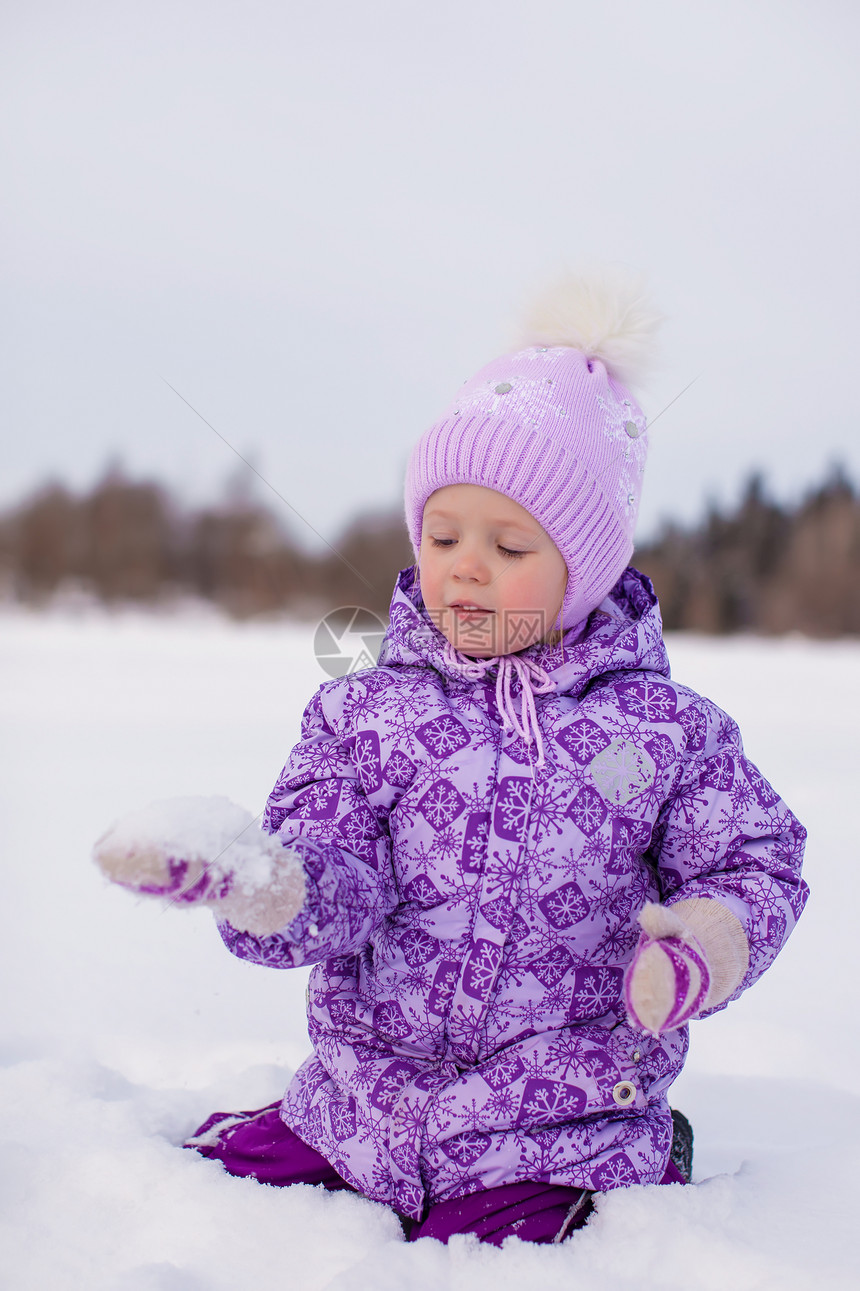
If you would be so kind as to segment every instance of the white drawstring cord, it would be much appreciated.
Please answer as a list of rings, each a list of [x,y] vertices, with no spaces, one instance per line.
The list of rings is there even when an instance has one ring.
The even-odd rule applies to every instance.
[[[467,679],[480,680],[493,665],[498,665],[496,684],[496,700],[505,731],[515,730],[528,746],[534,740],[538,753],[536,765],[543,768],[545,761],[543,738],[538,723],[534,695],[550,692],[554,687],[553,681],[544,669],[532,661],[516,655],[506,655],[484,659],[471,659],[462,655],[447,641],[444,658],[451,668]],[[519,677],[522,697],[522,719],[518,720],[513,704],[512,683],[515,674]]]

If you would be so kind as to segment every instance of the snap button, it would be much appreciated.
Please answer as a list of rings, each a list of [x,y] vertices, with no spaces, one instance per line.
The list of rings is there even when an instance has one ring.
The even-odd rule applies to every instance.
[[[616,1084],[613,1088],[612,1093],[613,1099],[618,1106],[626,1106],[630,1104],[635,1100],[637,1091],[635,1085],[631,1082],[627,1081],[623,1081]]]

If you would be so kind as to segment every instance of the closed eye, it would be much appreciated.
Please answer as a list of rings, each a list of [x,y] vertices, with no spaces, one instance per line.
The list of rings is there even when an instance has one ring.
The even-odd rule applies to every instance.
[[[521,550],[509,549],[499,544],[498,550],[508,559],[519,559],[530,553],[526,550]],[[446,549],[454,545],[456,541],[455,539],[442,539],[431,536],[431,542],[434,547]]]

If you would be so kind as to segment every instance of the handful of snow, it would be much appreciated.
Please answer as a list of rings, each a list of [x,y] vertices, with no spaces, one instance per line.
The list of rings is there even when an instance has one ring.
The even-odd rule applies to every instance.
[[[94,848],[94,860],[108,879],[137,893],[168,899],[168,904],[203,904],[212,908],[217,918],[256,936],[268,936],[292,922],[304,903],[306,888],[299,847],[287,847],[277,836],[263,833],[249,812],[221,797],[189,797],[161,801],[123,817],[99,839]]]

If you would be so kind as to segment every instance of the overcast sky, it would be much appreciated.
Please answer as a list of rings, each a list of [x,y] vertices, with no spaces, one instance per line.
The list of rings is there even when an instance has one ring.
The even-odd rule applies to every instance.
[[[539,0],[370,0],[198,2],[187,0],[4,0],[0,65],[4,189],[2,389],[4,406],[1,504],[18,498],[49,475],[87,487],[114,453],[132,473],[157,476],[196,501],[216,497],[238,459],[165,383],[174,386],[295,508],[289,527],[302,540],[332,539],[355,512],[399,504],[407,452],[468,376],[508,345],[524,300],[562,268],[587,260],[619,261],[645,271],[667,320],[663,334],[664,364],[643,403],[652,417],[696,379],[655,424],[639,532],[647,533],[661,516],[692,518],[708,495],[731,501],[749,470],[761,467],[778,497],[794,497],[840,457],[860,481],[857,422],[860,90],[857,5],[847,3]]]

